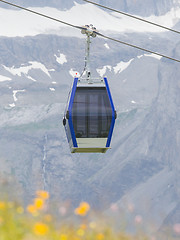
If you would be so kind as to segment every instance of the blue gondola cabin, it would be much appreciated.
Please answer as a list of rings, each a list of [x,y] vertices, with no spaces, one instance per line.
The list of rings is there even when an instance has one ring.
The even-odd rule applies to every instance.
[[[109,149],[116,117],[116,113],[112,99],[108,83],[107,78],[105,78],[98,82],[88,83],[90,82],[82,82],[77,78],[75,78],[74,81],[70,97],[68,102],[67,111],[63,120],[63,122],[70,147],[71,153],[105,153]]]

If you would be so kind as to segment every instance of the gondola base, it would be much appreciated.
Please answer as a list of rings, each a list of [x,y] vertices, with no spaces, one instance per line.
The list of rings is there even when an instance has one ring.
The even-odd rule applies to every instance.
[[[71,153],[105,153],[111,147],[106,147],[107,139],[108,138],[76,138],[77,143],[77,147],[74,147],[71,143]]]
[[[89,148],[76,147],[72,147],[71,149],[71,153],[104,153],[109,149],[110,149],[109,147],[99,148],[97,147],[96,149],[95,147]]]

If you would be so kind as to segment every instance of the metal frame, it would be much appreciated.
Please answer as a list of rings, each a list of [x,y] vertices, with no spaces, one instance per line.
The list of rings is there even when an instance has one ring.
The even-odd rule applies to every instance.
[[[96,32],[97,34],[96,28],[91,24],[89,25],[85,25],[81,31],[82,34],[86,34],[87,38],[86,43],[85,62],[85,66],[84,70],[86,73],[86,81],[89,81],[87,82],[92,83],[91,73],[90,68],[90,42],[91,44],[90,37],[91,37],[95,38],[96,36]]]
[[[112,119],[109,133],[107,141],[106,147],[110,147],[110,144],[111,140],[114,127],[116,115],[115,117],[115,110],[112,98],[110,91],[109,85],[106,77],[105,76],[104,80],[106,87],[110,102],[112,110]]]
[[[74,81],[72,89],[72,92],[70,98],[68,109],[69,117],[68,121],[71,134],[73,145],[74,147],[78,147],[77,144],[77,143],[74,130],[72,119],[72,111],[73,103],[75,95],[77,85],[78,79],[79,78],[75,78]]]

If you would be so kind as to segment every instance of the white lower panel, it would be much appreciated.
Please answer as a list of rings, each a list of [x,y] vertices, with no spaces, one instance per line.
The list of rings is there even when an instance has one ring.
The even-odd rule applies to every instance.
[[[104,148],[106,147],[107,139],[108,138],[76,138],[77,142],[78,148]]]
[[[110,147],[106,147],[107,139],[108,138],[76,138],[77,144],[79,146],[75,147],[72,147],[74,146],[70,145],[71,153],[105,153],[109,148]]]
[[[71,148],[71,153],[105,153],[109,148],[108,147],[106,148],[107,147],[101,148],[94,148],[96,147],[92,148],[86,148],[80,147],[74,148],[75,147]]]

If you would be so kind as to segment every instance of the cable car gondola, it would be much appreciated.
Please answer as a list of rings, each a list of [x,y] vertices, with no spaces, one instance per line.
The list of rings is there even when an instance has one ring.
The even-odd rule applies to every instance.
[[[74,80],[70,96],[68,101],[67,108],[63,121],[71,152],[72,153],[105,153],[109,149],[116,117],[116,113],[112,99],[108,83],[107,78],[99,79],[92,79],[90,75],[89,64],[89,52],[90,36],[96,37],[95,29],[90,26],[86,25],[82,32],[87,35],[86,64],[85,68],[86,70],[86,78],[81,78],[75,77]]]

